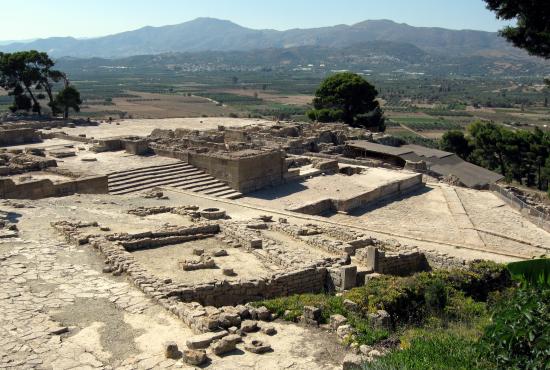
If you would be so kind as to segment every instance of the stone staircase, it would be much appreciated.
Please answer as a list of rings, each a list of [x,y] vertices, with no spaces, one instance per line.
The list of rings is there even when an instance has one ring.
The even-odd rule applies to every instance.
[[[145,167],[122,171],[115,172],[108,175],[108,179],[109,193],[117,195],[133,193],[151,189],[160,186],[169,186],[179,189],[191,191],[225,199],[235,199],[241,197],[241,193],[230,188],[227,184],[200,170],[195,167],[184,162],[177,162],[169,164]]]

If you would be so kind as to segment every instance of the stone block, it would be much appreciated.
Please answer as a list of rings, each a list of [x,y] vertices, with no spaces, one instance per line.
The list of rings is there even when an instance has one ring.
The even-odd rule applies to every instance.
[[[357,267],[355,266],[343,266],[340,268],[341,278],[341,288],[344,289],[350,289],[354,287],[355,287],[357,280]]]
[[[344,307],[348,310],[351,311],[358,311],[358,304],[348,299],[345,299],[343,302]]]
[[[248,351],[257,354],[262,354],[271,351],[272,349],[270,345],[260,340],[255,339],[245,343],[244,349]]]
[[[342,315],[338,314],[335,314],[330,316],[329,322],[332,329],[335,330],[340,326],[344,325],[347,323],[347,319]]]
[[[343,339],[353,333],[353,330],[351,326],[347,324],[343,324],[345,325],[341,325],[338,327],[336,332],[338,337],[341,339]]]
[[[181,355],[178,346],[175,342],[171,341],[163,343],[165,357],[169,359],[178,359]]]
[[[250,332],[254,332],[258,330],[258,326],[256,321],[250,320],[244,320],[241,324],[241,328],[242,332],[248,333]]]
[[[267,326],[263,326],[261,330],[264,334],[271,336],[276,334],[277,332],[277,330],[271,325],[265,325]]]
[[[183,351],[183,358],[186,363],[193,366],[199,366],[205,363],[207,359],[207,357],[205,351],[201,350],[195,350],[190,349]]]
[[[304,306],[303,313],[303,315],[306,320],[310,320],[314,321],[318,323],[321,321],[321,317],[322,313],[321,309],[316,307],[310,306]]]
[[[257,308],[256,311],[258,319],[259,320],[263,321],[267,321],[271,320],[271,312],[264,306],[260,306],[262,307]]]
[[[363,369],[363,367],[364,359],[359,355],[352,353],[348,353],[345,357],[342,364],[342,369],[345,370],[359,370]]]
[[[226,340],[226,338],[223,338],[218,341],[214,343],[211,347],[213,353],[219,356],[232,351],[236,349],[236,342],[230,340]]]
[[[242,342],[242,338],[240,335],[236,334],[230,334],[223,338],[223,340],[235,343],[236,344]]]
[[[262,244],[262,239],[252,239],[254,240],[250,240],[249,244],[251,248],[258,249],[262,248],[263,242]]]
[[[220,339],[228,334],[226,330],[218,332],[210,332],[194,336],[186,340],[186,344],[189,349],[200,349],[207,348],[215,339]]]

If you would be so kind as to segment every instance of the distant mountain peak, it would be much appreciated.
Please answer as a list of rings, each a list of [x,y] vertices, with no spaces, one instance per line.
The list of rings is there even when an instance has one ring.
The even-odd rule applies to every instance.
[[[386,19],[376,20],[368,20],[351,25],[342,25],[327,27],[278,31],[265,29],[259,30],[244,27],[228,20],[206,17],[200,17],[180,24],[156,27],[148,26],[136,30],[90,39],[76,39],[69,37],[61,37],[42,39],[27,43],[17,43],[0,46],[0,51],[12,51],[34,49],[50,52],[54,58],[63,56],[117,58],[138,55],[177,52],[220,51],[246,51],[260,49],[309,46],[318,47],[343,47],[359,43],[377,41],[411,44],[426,52],[432,52],[450,55],[467,55],[514,49],[495,33],[476,31],[460,31],[422,27],[416,27]]]

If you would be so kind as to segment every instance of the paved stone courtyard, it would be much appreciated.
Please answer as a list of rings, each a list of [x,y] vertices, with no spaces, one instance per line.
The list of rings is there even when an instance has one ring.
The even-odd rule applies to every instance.
[[[77,199],[65,198],[57,209],[51,207],[47,201],[36,203],[21,201],[25,208],[2,207],[18,222],[19,238],[0,239],[0,284],[2,288],[0,295],[0,369],[111,369],[190,368],[181,361],[166,359],[163,352],[163,342],[174,341],[183,346],[187,339],[195,334],[181,320],[159,306],[124,278],[102,273],[103,262],[100,256],[88,246],[77,247],[62,240],[44,220],[66,212],[66,205]],[[338,368],[341,360],[341,349],[338,344],[329,342],[318,329],[306,328],[274,321],[273,325],[279,333],[277,341],[270,340],[274,352],[260,356],[243,351],[224,357],[211,356],[213,368],[234,369],[294,368],[298,369],[317,368],[327,369]],[[97,211],[86,211],[84,207],[74,211],[81,218],[97,216]],[[265,334],[257,333],[260,339]]]

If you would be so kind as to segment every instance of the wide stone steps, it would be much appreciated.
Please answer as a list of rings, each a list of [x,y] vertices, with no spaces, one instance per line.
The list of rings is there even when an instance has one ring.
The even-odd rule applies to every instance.
[[[143,167],[129,170],[121,171],[117,171],[110,174],[109,176],[113,178],[113,179],[121,177],[125,177],[134,174],[140,174],[153,172],[158,171],[162,171],[167,169],[190,168],[194,167],[184,162],[178,162],[180,163],[175,163],[163,165],[151,166]]]
[[[159,186],[168,186],[184,190],[191,191],[225,199],[236,199],[242,196],[241,192],[236,191],[223,182],[189,164],[181,162],[171,164],[145,167],[123,171],[118,171],[108,175],[109,193],[117,195],[128,194],[152,189]]]
[[[202,171],[195,170],[191,172],[185,171],[173,171],[163,174],[154,173],[142,176],[138,178],[132,178],[127,180],[123,179],[117,179],[109,182],[109,189],[115,191],[121,190],[138,186],[161,182],[166,184],[181,181],[183,176],[187,179],[193,179],[199,177],[203,179],[211,175],[204,174]]]
[[[145,175],[149,175],[153,174],[160,175],[170,174],[175,172],[180,173],[187,173],[199,171],[195,168],[183,167],[177,167],[175,168],[171,168],[159,170],[150,171],[141,173],[134,173],[123,175],[119,175],[108,179],[113,183],[120,182],[125,182],[130,181],[133,179],[137,179],[141,178]]]

